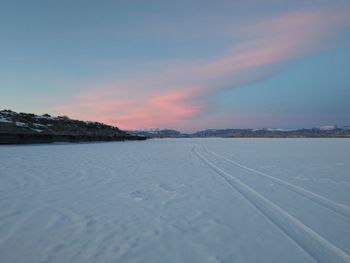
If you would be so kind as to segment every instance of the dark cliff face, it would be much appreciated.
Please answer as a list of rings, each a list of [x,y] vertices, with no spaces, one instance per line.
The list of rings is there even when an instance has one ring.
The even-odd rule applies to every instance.
[[[18,113],[8,110],[0,111],[0,144],[27,143],[32,143],[65,142],[94,141],[107,141],[130,140],[142,140],[146,138],[139,136],[131,135],[115,127],[96,122],[92,122],[73,120],[65,116],[53,117],[49,115],[37,115],[25,113]]]

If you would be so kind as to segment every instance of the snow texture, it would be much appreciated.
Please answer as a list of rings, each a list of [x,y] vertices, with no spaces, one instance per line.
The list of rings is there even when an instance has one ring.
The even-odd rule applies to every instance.
[[[346,139],[154,139],[145,141],[113,142],[103,143],[0,146],[0,262],[197,262],[350,262],[350,140]]]
[[[0,116],[0,122],[9,123],[11,123],[11,121],[7,120],[7,119]]]
[[[25,123],[16,121],[15,124],[17,126],[23,127],[27,127],[27,124]]]

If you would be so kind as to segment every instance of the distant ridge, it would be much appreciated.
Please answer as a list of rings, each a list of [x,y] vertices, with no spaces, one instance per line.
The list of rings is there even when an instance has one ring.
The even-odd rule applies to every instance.
[[[134,135],[145,136],[151,138],[161,138],[165,137],[169,138],[174,137],[174,138],[181,137],[182,134],[179,131],[170,129],[164,129],[157,128],[153,129],[136,130],[132,130],[126,131],[129,133]]]
[[[145,136],[151,138],[165,138],[169,137],[176,138],[208,138],[212,137],[231,138],[350,138],[350,126],[339,127],[335,125],[329,125],[327,126],[322,126],[318,128],[298,129],[280,129],[272,128],[250,129],[209,129],[187,134],[175,130],[163,129],[148,129],[144,130],[128,131],[135,135],[140,135]]]
[[[110,141],[133,140],[142,140],[147,139],[142,136],[129,134],[116,127],[110,126],[102,123],[96,122],[73,120],[65,116],[53,117],[47,114],[41,115],[37,115],[29,113],[19,113],[9,110],[2,110],[0,113],[0,144],[44,143],[59,142],[73,142],[96,141]]]

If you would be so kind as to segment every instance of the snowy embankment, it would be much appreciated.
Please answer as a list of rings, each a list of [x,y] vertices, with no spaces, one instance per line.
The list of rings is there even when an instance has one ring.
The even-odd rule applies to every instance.
[[[0,144],[27,144],[42,143],[65,142],[76,142],[111,141],[136,140],[145,140],[146,138],[141,136],[131,135],[123,131],[116,127],[97,122],[84,121],[74,120],[64,116],[53,117],[47,114],[41,115],[37,115],[29,113],[19,113],[9,110],[0,110]]]
[[[349,262],[350,248],[350,140],[342,139],[165,139],[137,142],[120,142],[81,144],[64,144],[21,146],[0,146],[0,262],[334,262]]]

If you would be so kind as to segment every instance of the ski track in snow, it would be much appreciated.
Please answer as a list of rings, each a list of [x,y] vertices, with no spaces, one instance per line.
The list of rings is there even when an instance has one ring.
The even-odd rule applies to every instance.
[[[205,157],[195,148],[194,151],[198,156],[202,160],[218,173],[231,187],[241,193],[248,201],[268,218],[279,228],[284,232],[302,248],[314,258],[316,262],[350,262],[350,256],[308,227],[281,208],[248,186],[243,183],[235,177],[216,166]]]
[[[205,148],[206,151],[224,160],[241,168],[259,175],[264,177],[280,185],[317,203],[349,219],[350,219],[350,207],[340,203],[336,202],[318,194],[283,180],[277,178],[255,169],[244,165],[238,162],[221,155],[215,152],[209,150]]]
[[[349,140],[326,140],[193,139],[156,139],[139,142],[118,142],[104,143],[0,146],[0,262],[22,263],[33,262],[43,263],[98,262],[175,262],[349,262],[350,243],[349,238],[350,221],[349,204],[350,181],[347,175],[350,165],[345,156],[350,156]],[[273,145],[299,155],[305,151],[307,156],[314,156],[312,169],[308,170],[312,180],[303,173],[306,168],[292,160],[293,168],[288,168],[298,173],[298,181],[294,184],[288,175],[253,168],[256,160],[273,169],[282,163],[261,156],[266,154],[278,154]],[[318,177],[317,163],[323,164],[322,176]],[[259,154],[251,156],[250,149]],[[306,149],[300,149],[300,145],[307,145]],[[243,158],[248,151],[249,160]],[[241,158],[230,158],[242,154]]]

